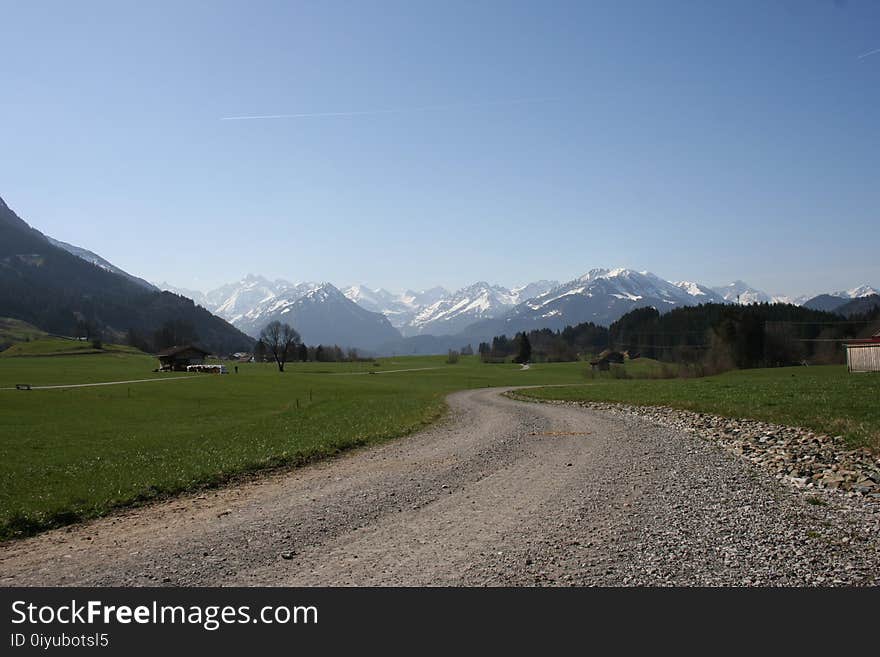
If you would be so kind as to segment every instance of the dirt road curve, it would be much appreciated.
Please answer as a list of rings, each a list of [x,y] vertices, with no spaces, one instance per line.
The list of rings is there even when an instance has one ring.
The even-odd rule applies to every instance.
[[[26,540],[0,545],[0,585],[390,585],[751,584],[878,583],[879,569],[876,517],[833,505],[811,506],[802,494],[788,489],[711,444],[636,419],[622,420],[580,408],[523,403],[501,397],[498,390],[471,390],[450,396],[451,420],[419,434],[308,467],[226,489],[181,498]]]

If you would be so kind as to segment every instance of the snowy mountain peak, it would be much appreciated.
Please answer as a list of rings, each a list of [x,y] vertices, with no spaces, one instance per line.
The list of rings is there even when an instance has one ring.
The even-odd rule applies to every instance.
[[[341,291],[329,282],[324,282],[306,292],[306,293],[299,298],[303,300],[307,299],[312,301],[325,302],[334,299],[347,298]]]
[[[517,302],[517,296],[509,290],[501,286],[492,285],[485,281],[478,281],[438,300],[420,309],[410,323],[410,333],[421,333],[450,334],[460,331],[469,324],[479,320],[494,317],[513,307]]]
[[[445,297],[450,295],[450,291],[441,286],[437,286],[426,290],[418,291],[407,289],[401,297],[401,299],[410,305],[421,306],[429,305]]]
[[[707,294],[702,287],[698,284],[694,282],[688,281],[679,281],[672,283],[677,287],[683,290],[692,296],[699,296]]]
[[[672,283],[699,303],[721,303],[726,300],[711,288],[692,281],[681,281]]]
[[[402,294],[395,294],[381,288],[374,289],[364,285],[353,285],[344,290],[345,296],[366,309],[384,314],[392,324],[406,335],[414,335],[424,333],[446,334],[458,330],[467,323],[502,314],[523,300],[540,295],[557,286],[557,282],[544,280],[526,284],[512,290],[496,284],[481,280],[451,293],[441,286],[421,291],[408,290]]]
[[[510,291],[516,298],[519,303],[542,295],[559,286],[559,282],[554,280],[542,280],[537,281],[513,288]]]
[[[854,299],[879,294],[878,290],[870,285],[864,284],[851,289],[850,290],[832,293],[832,296],[839,296],[845,298]]]
[[[726,301],[733,303],[747,304],[758,303],[767,303],[771,302],[771,297],[765,292],[753,288],[745,282],[741,280],[736,280],[727,285],[712,288],[712,290],[718,294]]]
[[[585,274],[578,278],[577,280],[583,282],[590,282],[597,279],[606,277],[610,274],[611,270],[603,268],[594,268],[589,271]]]
[[[583,282],[590,282],[601,279],[630,278],[635,276],[650,277],[656,277],[648,271],[638,271],[623,267],[609,268],[596,268],[592,269],[577,279],[576,280]]]

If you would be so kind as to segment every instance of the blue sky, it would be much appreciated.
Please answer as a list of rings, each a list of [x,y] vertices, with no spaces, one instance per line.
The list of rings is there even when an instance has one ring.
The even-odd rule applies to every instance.
[[[866,1],[606,2],[43,2],[0,2],[0,47],[0,194],[22,217],[47,234],[92,249],[136,275],[203,290],[252,272],[274,277],[389,287],[461,286],[480,279],[512,285],[539,278],[569,279],[597,266],[625,266],[716,285],[739,277],[772,293],[798,294],[880,283],[877,228],[880,212],[880,53],[863,56],[880,48],[880,2]],[[230,121],[231,116],[326,113],[340,115]]]

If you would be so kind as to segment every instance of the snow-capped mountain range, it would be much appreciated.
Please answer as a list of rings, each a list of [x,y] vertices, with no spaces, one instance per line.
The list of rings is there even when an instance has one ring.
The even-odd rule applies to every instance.
[[[447,296],[449,292],[442,287],[438,287],[422,292],[418,292],[409,290],[401,294],[395,294],[381,288],[371,289],[363,285],[355,285],[342,289],[343,294],[351,301],[372,312],[380,313],[386,316],[394,327],[400,330],[409,325],[422,308]]]
[[[849,290],[831,293],[831,296],[835,296],[844,299],[855,299],[880,294],[879,290],[871,286],[867,285],[861,285]]]
[[[481,281],[452,292],[442,287],[398,293],[356,284],[340,290],[329,283],[306,282],[294,283],[281,279],[272,280],[251,274],[237,282],[203,293],[162,284],[158,286],[189,297],[250,335],[257,336],[262,327],[274,319],[283,319],[296,326],[308,343],[331,342],[368,348],[415,336],[487,336],[545,327],[555,329],[587,321],[607,325],[634,308],[650,305],[662,310],[702,303],[744,303],[783,302],[809,305],[813,300],[825,310],[850,299],[878,293],[874,288],[866,285],[820,297],[793,298],[769,294],[738,280],[724,286],[712,287],[691,281],[671,282],[646,271],[619,268],[594,270],[565,283],[543,280],[512,288]]]
[[[669,282],[647,271],[641,272],[623,268],[607,269],[594,269],[579,277],[519,304],[504,315],[469,327],[467,331],[479,334],[510,334],[520,331],[541,328],[561,329],[566,326],[586,322],[607,325],[636,307],[653,306],[663,311],[681,306],[712,302],[721,303],[725,302],[721,295],[706,286],[689,281]]]
[[[711,288],[713,292],[720,296],[723,300],[732,303],[748,304],[757,303],[788,303],[796,305],[801,305],[806,301],[810,299],[814,295],[804,295],[797,297],[793,297],[785,295],[771,295],[765,292],[753,288],[743,281],[737,280],[727,285]],[[861,286],[867,288],[869,286]]]
[[[451,292],[441,286],[421,291],[410,290],[397,294],[381,288],[372,289],[364,285],[354,285],[340,290],[331,284],[311,282],[293,283],[282,279],[270,280],[261,276],[249,274],[239,281],[225,285],[205,293],[162,283],[158,287],[190,298],[250,335],[257,336],[261,328],[271,321],[296,310],[300,301],[319,289],[325,292],[322,301],[334,305],[351,320],[352,305],[381,317],[397,331],[391,334],[385,329],[379,332],[386,340],[425,334],[448,335],[458,333],[474,322],[499,316],[525,299],[545,292],[557,286],[557,281],[539,281],[511,289],[482,282]],[[327,331],[318,341],[328,342]]]
[[[434,334],[439,335],[449,335],[459,333],[474,322],[499,316],[529,298],[533,295],[542,294],[559,285],[554,281],[541,281],[517,288],[511,289],[481,281],[452,293],[421,309],[405,328],[400,329],[404,335]]]
[[[482,281],[453,292],[437,287],[423,291],[408,290],[401,294],[395,294],[381,288],[371,289],[361,284],[343,289],[345,296],[366,309],[384,314],[397,329],[406,337],[425,334],[448,335],[457,333],[473,322],[498,316],[523,301],[543,293],[557,286],[559,282],[543,280],[510,289]]]
[[[293,325],[307,344],[334,344],[372,349],[381,344],[398,339],[402,336],[382,313],[372,311],[352,301],[330,283],[304,282],[294,283],[281,279],[271,281],[261,276],[249,274],[241,280],[192,297],[193,291],[162,284],[163,289],[192,298],[198,303],[253,337],[258,337],[262,328],[272,321],[280,320]]]

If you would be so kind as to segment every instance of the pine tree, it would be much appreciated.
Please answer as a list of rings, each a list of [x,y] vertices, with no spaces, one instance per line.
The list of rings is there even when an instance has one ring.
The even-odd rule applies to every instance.
[[[531,357],[531,344],[528,336],[525,332],[517,334],[516,341],[518,344],[518,351],[517,355],[514,359],[514,362],[519,363],[526,363],[530,361]]]

